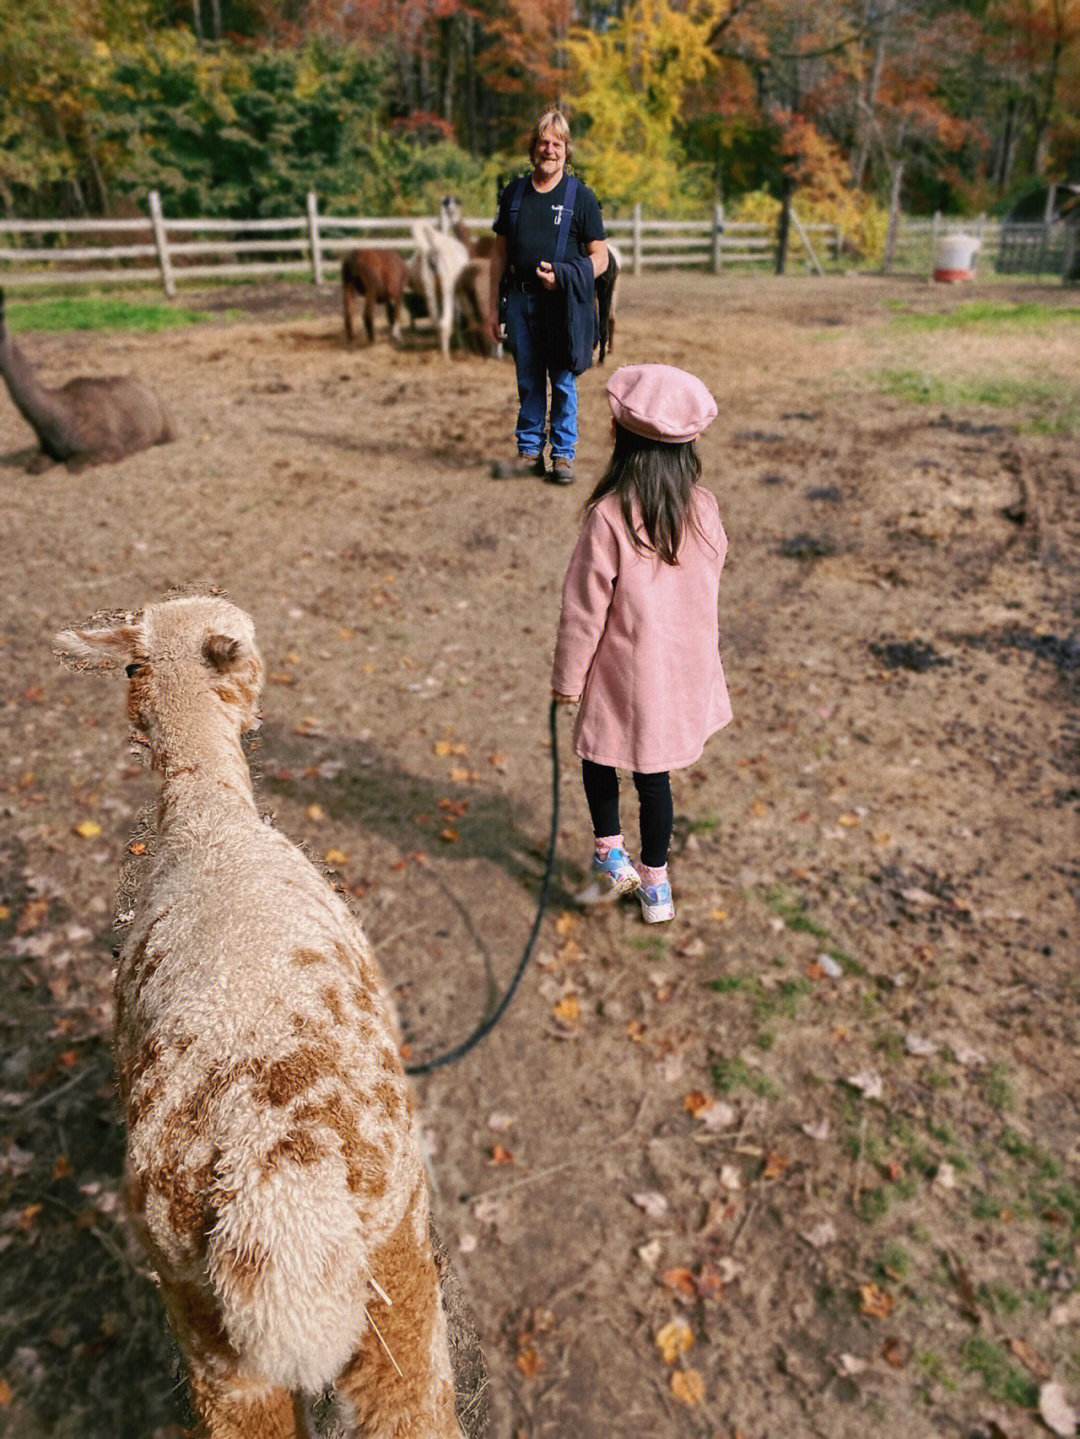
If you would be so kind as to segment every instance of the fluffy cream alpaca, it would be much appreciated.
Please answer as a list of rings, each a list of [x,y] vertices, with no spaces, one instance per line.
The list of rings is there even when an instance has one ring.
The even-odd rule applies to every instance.
[[[468,249],[457,238],[438,230],[428,222],[418,221],[412,225],[412,233],[416,251],[409,268],[411,284],[424,296],[431,320],[436,329],[443,358],[448,360],[450,356],[450,342],[455,320],[455,295],[458,282],[469,261]]]
[[[255,727],[263,670],[250,617],[220,598],[190,598],[150,606],[134,621],[114,628],[63,632],[59,645],[82,665],[127,666],[129,718],[147,735],[162,780],[154,852],[116,975],[116,1055],[128,1129],[127,1197],[189,1367],[195,1406],[211,1439],[288,1439],[306,1432],[304,1397],[334,1384],[345,1432],[381,1439],[441,1439],[459,1436],[445,1326],[429,1239],[426,1180],[390,1002],[365,937],[342,900],[295,846],[258,816],[240,735]]]

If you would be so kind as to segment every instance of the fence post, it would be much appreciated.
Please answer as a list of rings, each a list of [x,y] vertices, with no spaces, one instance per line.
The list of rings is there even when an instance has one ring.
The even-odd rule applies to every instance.
[[[834,261],[838,267],[842,261],[844,239],[842,227],[838,224],[833,226],[833,238]]]
[[[149,193],[149,207],[156,250],[164,291],[168,299],[174,298],[176,293],[175,284],[169,253],[167,235],[159,192],[154,190]]]
[[[632,272],[636,275],[641,274],[642,262],[642,207],[640,202],[636,202],[633,209],[632,230]]]
[[[322,260],[321,254],[318,203],[316,192],[308,192],[306,197],[307,217],[313,279],[316,286],[321,285],[323,281]]]
[[[931,234],[930,259],[929,261],[928,272],[932,275],[936,262],[936,258],[937,246],[942,217],[940,210],[935,210],[932,221]]]
[[[718,201],[714,207],[712,243],[712,273],[717,274],[722,271],[722,239],[724,228],[724,205]]]

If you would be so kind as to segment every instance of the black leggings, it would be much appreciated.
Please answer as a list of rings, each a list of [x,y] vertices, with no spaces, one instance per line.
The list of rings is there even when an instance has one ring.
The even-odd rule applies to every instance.
[[[673,805],[669,772],[633,773],[633,780],[638,794],[640,807],[641,861],[653,869],[666,864],[673,826]],[[607,836],[621,833],[619,814],[619,785],[617,772],[614,768],[582,760],[582,776],[595,836]]]

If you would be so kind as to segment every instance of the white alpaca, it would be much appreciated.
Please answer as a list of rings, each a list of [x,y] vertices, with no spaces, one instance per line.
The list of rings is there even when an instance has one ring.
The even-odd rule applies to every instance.
[[[57,640],[69,656],[100,668],[127,665],[129,718],[149,737],[153,765],[162,777],[155,842],[116,975],[116,1054],[128,1132],[126,1188],[130,1212],[161,1283],[163,1298],[187,1361],[195,1406],[210,1439],[289,1439],[307,1433],[307,1398],[333,1383],[345,1433],[377,1439],[458,1439],[453,1380],[429,1230],[426,1180],[390,1002],[365,936],[339,896],[293,844],[259,817],[240,735],[255,727],[263,670],[250,617],[221,598],[164,601],[116,628],[64,632]]]
[[[469,253],[465,245],[452,235],[442,233],[427,221],[417,221],[411,226],[416,252],[410,264],[410,282],[424,297],[432,322],[436,327],[442,356],[449,360],[450,342],[455,320],[455,294],[460,276],[469,262]]]

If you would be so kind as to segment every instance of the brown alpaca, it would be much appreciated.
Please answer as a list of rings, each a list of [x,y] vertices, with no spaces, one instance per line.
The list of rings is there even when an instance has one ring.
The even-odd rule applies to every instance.
[[[147,738],[161,787],[151,851],[116,972],[116,1057],[127,1128],[127,1200],[136,1231],[160,1279],[162,1296],[188,1367],[192,1396],[206,1439],[299,1439],[308,1435],[307,1400],[333,1385],[342,1433],[372,1439],[459,1439],[438,1255],[429,1234],[428,1191],[413,1101],[402,1067],[393,1006],[368,940],[338,894],[293,844],[259,815],[240,737],[257,726],[263,667],[250,617],[222,598],[206,596],[160,602],[113,628],[69,630],[57,637],[64,653],[83,667],[126,668],[129,719]]]
[[[455,290],[455,313],[463,347],[481,356],[490,356],[492,348],[488,325],[490,298],[490,260],[471,260],[458,277]]]
[[[373,344],[375,335],[375,309],[377,304],[385,302],[392,342],[400,343],[400,313],[408,277],[405,261],[395,250],[356,249],[348,253],[341,263],[344,325],[347,345],[355,341],[355,309],[358,295],[364,298],[364,327],[368,345]]]
[[[440,205],[446,217],[450,232],[464,245],[472,259],[489,259],[494,250],[496,238],[494,234],[473,235],[464,221],[459,200],[454,196],[445,196]]]
[[[171,442],[176,437],[171,419],[155,393],[139,381],[129,377],[74,378],[58,389],[50,389],[39,381],[32,366],[6,330],[4,291],[0,288],[0,369],[14,404],[36,433],[41,448],[26,465],[27,473],[40,473],[57,463],[66,462],[72,472],[101,463],[114,462],[147,447]]]

